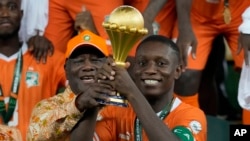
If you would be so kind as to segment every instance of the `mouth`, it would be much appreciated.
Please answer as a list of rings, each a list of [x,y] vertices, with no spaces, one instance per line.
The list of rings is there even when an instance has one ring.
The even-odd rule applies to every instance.
[[[160,84],[161,80],[159,79],[142,79],[142,80],[144,84],[144,85],[151,86],[156,86]]]
[[[0,21],[0,26],[6,27],[7,26],[11,26],[13,24],[11,22],[7,21]]]
[[[93,76],[81,76],[80,79],[85,83],[94,83],[95,81],[95,77]]]

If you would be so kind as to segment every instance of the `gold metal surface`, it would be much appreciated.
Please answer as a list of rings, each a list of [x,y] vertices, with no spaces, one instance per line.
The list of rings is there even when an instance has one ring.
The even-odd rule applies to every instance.
[[[148,33],[148,31],[144,26],[144,20],[142,14],[135,8],[131,6],[124,5],[119,7],[118,7],[112,11],[108,19],[108,20],[103,22],[103,26],[105,29],[108,35],[111,42],[112,47],[113,57],[118,65],[124,65],[124,61],[125,62],[129,52],[132,48],[142,37]]]
[[[231,20],[231,13],[229,7],[225,6],[224,8],[223,17],[224,15],[224,20],[225,24],[230,24]]]

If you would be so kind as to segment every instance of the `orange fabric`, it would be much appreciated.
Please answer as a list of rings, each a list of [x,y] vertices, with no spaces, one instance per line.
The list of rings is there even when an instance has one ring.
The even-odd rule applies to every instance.
[[[159,28],[158,34],[161,35],[163,35],[170,38],[172,37],[171,34],[172,36],[173,29],[175,22],[174,22],[176,19],[175,1],[173,0],[168,0],[166,4],[163,7],[156,17],[155,20],[155,22],[159,25],[158,29]],[[130,5],[135,7],[136,8],[141,12],[143,13],[149,2],[149,0],[127,0]],[[132,49],[129,54],[129,56],[135,56],[135,54],[138,42]]]
[[[238,26],[242,23],[241,15],[246,8],[250,5],[250,1],[229,1],[229,5],[232,16],[232,20],[230,24],[225,24],[223,18],[223,12],[224,8],[223,1],[221,0],[217,3],[208,3],[212,0],[194,0],[193,2],[191,14],[191,20],[194,31],[198,42],[196,54],[196,60],[192,59],[191,55],[189,55],[188,60],[188,64],[187,68],[192,69],[200,70],[204,69],[209,54],[211,50],[213,40],[216,36],[220,34],[224,34],[227,41],[231,50],[233,58],[234,58],[236,67],[241,67],[243,62],[243,51],[238,55],[236,55],[238,44],[237,45],[239,32],[238,31]],[[177,26],[175,26],[173,37],[176,38],[178,34],[177,30]]]
[[[90,45],[96,48],[102,52],[105,56],[108,56],[109,54],[108,45],[107,47],[106,40],[87,30],[86,30],[69,40],[67,47],[66,53],[65,55],[67,59],[75,49],[80,46],[86,45]]]
[[[9,121],[8,125],[16,127],[20,130],[23,137],[23,141],[27,140],[26,139],[26,134],[32,110],[36,103],[37,103],[43,99],[48,98],[56,94],[58,87],[65,86],[66,78],[64,70],[64,66],[65,60],[64,55],[55,51],[53,56],[49,57],[46,64],[40,63],[38,64],[32,55],[27,51],[23,56],[23,66],[17,100],[16,110],[14,111],[13,118]],[[0,74],[4,74],[0,78],[0,83],[2,87],[2,90],[4,94],[5,100],[10,96],[11,88],[16,60],[16,57],[8,60],[4,59],[1,54],[0,61]],[[2,124],[2,120],[0,117],[0,124]]]
[[[70,2],[70,5],[68,1],[69,0],[49,0],[49,16],[48,25],[45,31],[45,36],[52,41],[52,42],[55,47],[55,49],[57,49],[62,52],[65,53],[67,43],[73,35],[74,31],[74,24],[75,18],[77,13],[81,12],[82,6],[85,6],[87,10],[90,10],[96,27],[97,27],[97,31],[99,32],[100,36],[106,39],[108,38],[106,32],[102,26],[102,23],[107,16],[117,7],[121,5],[123,5],[123,0],[109,0],[104,2],[103,0],[75,0]]]
[[[114,106],[108,106],[103,109],[97,119],[98,120],[99,120],[96,125],[96,133],[94,136],[94,140],[96,141],[98,140],[109,141],[113,140],[118,141],[123,141],[127,140],[134,141],[134,124],[136,116],[132,108],[131,107],[125,108],[118,107]],[[168,116],[164,119],[164,123],[171,129],[175,128],[177,126],[182,126],[186,127],[190,129],[190,123],[193,121],[198,121],[201,125],[201,130],[198,134],[193,133],[194,137],[195,137],[196,141],[206,141],[207,131],[207,125],[205,116],[203,112],[199,109],[181,102],[177,107],[170,112]],[[143,141],[148,141],[148,138],[146,136],[145,131],[143,134]],[[126,138],[127,136],[127,139],[123,139]]]
[[[250,125],[250,111],[245,109],[243,109],[242,113],[243,111],[242,116],[242,124],[246,125]]]
[[[199,109],[199,106],[198,93],[195,94],[191,96],[181,96],[177,94],[174,94],[174,96],[179,98],[182,102],[189,104],[195,107],[198,107]]]
[[[163,7],[156,17],[155,20],[159,25],[159,33],[157,34],[163,35],[170,38],[172,34],[172,30],[174,26],[174,22],[176,19],[175,5],[175,1],[173,0],[168,0],[166,4]],[[130,0],[132,1],[128,3],[130,4],[136,8],[141,12],[144,12],[149,2],[149,0]]]

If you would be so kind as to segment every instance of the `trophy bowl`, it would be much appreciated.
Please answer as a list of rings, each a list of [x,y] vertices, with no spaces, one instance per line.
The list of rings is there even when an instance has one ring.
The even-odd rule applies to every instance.
[[[122,5],[114,9],[111,13],[108,19],[102,24],[106,31],[109,37],[111,43],[112,51],[112,55],[114,60],[116,64],[121,66],[124,67],[126,59],[130,51],[140,39],[148,33],[148,31],[144,26],[144,20],[142,14],[135,8],[131,6],[126,5]],[[110,100],[109,102],[101,101],[99,101],[99,103],[107,105],[113,105],[125,107],[128,106],[128,102],[125,97],[121,96],[118,91],[116,95],[117,96],[109,96]]]

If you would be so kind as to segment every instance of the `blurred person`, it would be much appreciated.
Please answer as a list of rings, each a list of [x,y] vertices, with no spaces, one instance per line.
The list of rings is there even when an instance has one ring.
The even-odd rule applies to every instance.
[[[78,34],[75,32],[78,32],[78,27],[76,31],[75,29],[75,25],[74,24],[78,13],[83,12],[85,13],[84,17],[87,19],[86,22],[89,26],[85,26],[83,30],[85,29],[90,30],[96,34],[100,35],[102,37],[107,39],[107,35],[105,32],[104,28],[102,27],[102,23],[115,8],[121,5],[123,5],[123,0],[109,0],[104,2],[99,0],[100,1],[81,0],[77,0],[73,1],[69,4],[67,0],[49,0],[48,24],[45,30],[45,36],[49,39],[50,39],[55,48],[56,49],[64,53],[65,53],[66,49],[67,42],[75,35]],[[90,29],[88,28],[93,27]]]
[[[238,97],[238,101],[240,105],[243,109],[243,115],[242,113],[243,122],[242,120],[243,124],[245,124],[250,125],[250,110],[248,106],[249,102],[250,103],[248,99],[247,100],[247,96],[249,92],[249,86],[248,88],[249,80],[248,74],[249,68],[249,63],[250,55],[249,57],[250,43],[250,7],[248,7],[241,16],[243,21],[241,25],[239,27],[240,36],[239,37],[239,44],[240,50],[243,49],[244,49],[245,59],[245,64],[243,64],[243,71],[240,77],[239,84]],[[246,93],[243,92],[248,92]]]
[[[27,129],[33,106],[42,99],[50,97],[56,94],[59,87],[65,86],[66,80],[65,72],[63,71],[63,67],[65,59],[61,53],[55,52],[53,56],[49,58],[49,61],[45,64],[38,64],[32,53],[28,51],[28,46],[26,42],[20,42],[18,33],[20,28],[21,20],[23,14],[20,8],[20,0],[0,0],[1,7],[0,8],[0,73],[2,74],[0,78],[0,111],[1,116],[0,121],[0,130],[11,129],[11,132],[15,130],[16,133],[20,132],[23,137],[18,140],[25,140],[26,134]],[[12,137],[8,135],[2,140],[7,140]],[[1,132],[2,134],[5,132]]]
[[[48,20],[47,18],[48,14],[48,0],[40,0],[36,1],[32,0],[22,0],[21,3],[21,8],[23,12],[19,34],[20,42],[27,42],[29,51],[32,52],[32,53],[37,60],[38,63],[43,62],[41,63],[46,63],[47,59],[48,56],[52,56],[54,51],[54,48],[52,44],[44,35],[45,27],[47,26]]]
[[[214,38],[218,35],[223,34],[228,43],[232,53],[232,56],[234,60],[235,70],[240,71],[243,62],[244,54],[246,50],[239,52],[238,49],[238,41],[239,35],[238,28],[242,21],[241,15],[246,8],[250,5],[250,1],[232,1],[224,0],[226,1],[214,0],[204,0],[200,1],[194,0],[182,2],[182,5],[177,3],[178,27],[176,27],[173,36],[177,37],[177,43],[181,50],[183,64],[186,66],[183,75],[177,80],[175,90],[176,95],[185,102],[195,106],[199,107],[198,100],[198,89],[201,82],[202,70],[204,69],[207,59],[212,47],[212,42]],[[182,28],[187,29],[181,31],[181,27]],[[178,23],[184,23],[182,26]],[[177,33],[177,29],[181,32]],[[190,39],[194,34],[194,38]],[[197,41],[196,43],[192,41]],[[245,54],[245,58],[247,57]]]

